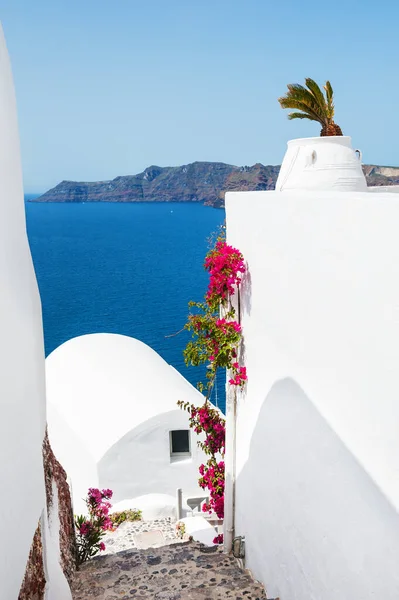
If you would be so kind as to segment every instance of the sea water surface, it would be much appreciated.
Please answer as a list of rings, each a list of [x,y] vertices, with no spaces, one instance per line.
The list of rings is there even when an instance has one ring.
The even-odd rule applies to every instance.
[[[168,338],[184,326],[188,312],[187,304],[191,300],[202,300],[206,290],[208,278],[203,268],[204,257],[209,247],[209,237],[224,223],[225,211],[190,203],[42,203],[26,202],[28,236],[42,300],[46,355],[67,340],[80,335],[99,332],[118,333],[134,337],[148,344],[195,385],[204,375],[204,370],[185,367],[182,352],[189,338],[187,332]],[[225,410],[225,376],[221,373],[212,400]]]

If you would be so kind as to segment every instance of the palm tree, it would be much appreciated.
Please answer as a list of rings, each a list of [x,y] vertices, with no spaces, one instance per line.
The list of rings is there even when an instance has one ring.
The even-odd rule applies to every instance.
[[[285,96],[280,97],[278,100],[282,108],[295,109],[302,112],[291,112],[288,116],[289,119],[307,119],[319,122],[322,126],[320,136],[342,136],[342,130],[333,120],[334,115],[333,90],[329,81],[324,85],[325,95],[323,93],[317,83],[309,78],[305,78],[306,87],[299,84],[288,84],[288,91]]]

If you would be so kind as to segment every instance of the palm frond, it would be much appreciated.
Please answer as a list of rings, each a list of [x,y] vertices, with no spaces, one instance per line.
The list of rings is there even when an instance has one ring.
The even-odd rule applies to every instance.
[[[322,104],[319,103],[313,94],[309,90],[298,84],[290,84],[287,86],[288,92],[284,98],[288,98],[302,103],[302,104],[306,104],[313,113],[317,114],[322,123],[326,118],[326,103],[324,99]],[[280,103],[284,109],[285,107],[281,102],[279,98]],[[295,106],[291,106],[287,108],[295,108]]]
[[[319,122],[322,126],[321,135],[342,135],[340,128],[336,126],[333,119],[334,115],[333,88],[328,80],[323,87],[325,93],[315,81],[310,78],[305,78],[306,87],[300,84],[287,84],[288,92],[277,100],[283,109],[294,109],[294,112],[289,113],[288,117],[290,120],[295,119],[307,119]]]
[[[289,120],[296,119],[303,119],[316,120],[309,114],[307,114],[303,112],[293,112],[288,114],[288,118]]]
[[[306,78],[305,81],[306,85],[309,89],[314,97],[317,103],[322,107],[326,108],[326,100],[323,93],[320,88],[318,84],[313,80],[310,78]]]
[[[279,98],[279,101],[282,108],[287,109],[287,108],[292,109],[300,110],[307,114],[310,119],[317,121],[323,125],[324,125],[326,119],[321,115],[308,104],[307,103],[294,98],[288,97],[288,95],[285,97]]]
[[[310,91],[304,87],[298,84],[288,84],[288,90],[287,96],[294,98],[307,103],[311,106],[316,106],[321,109],[323,109],[325,102],[324,97],[322,102],[320,103]]]
[[[327,81],[324,87],[325,93],[326,91],[327,103],[328,116],[331,120],[334,116],[334,112],[333,95],[333,90],[330,82],[328,81]]]

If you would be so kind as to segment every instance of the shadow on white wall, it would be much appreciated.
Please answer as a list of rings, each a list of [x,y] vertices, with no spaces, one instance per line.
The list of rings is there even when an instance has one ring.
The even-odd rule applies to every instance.
[[[264,583],[269,595],[285,598],[334,600],[338,597],[371,600],[379,596],[392,600],[399,598],[399,573],[397,567],[397,557],[399,553],[399,516],[393,507],[327,423],[301,388],[293,379],[289,378],[275,382],[261,407],[251,439],[248,458],[237,478],[237,498],[236,535],[246,535],[247,562],[256,577]]]

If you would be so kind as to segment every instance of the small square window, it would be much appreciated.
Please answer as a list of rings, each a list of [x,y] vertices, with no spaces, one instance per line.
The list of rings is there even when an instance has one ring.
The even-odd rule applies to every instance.
[[[175,430],[170,432],[170,453],[171,457],[186,457],[191,456],[190,445],[190,430]]]

